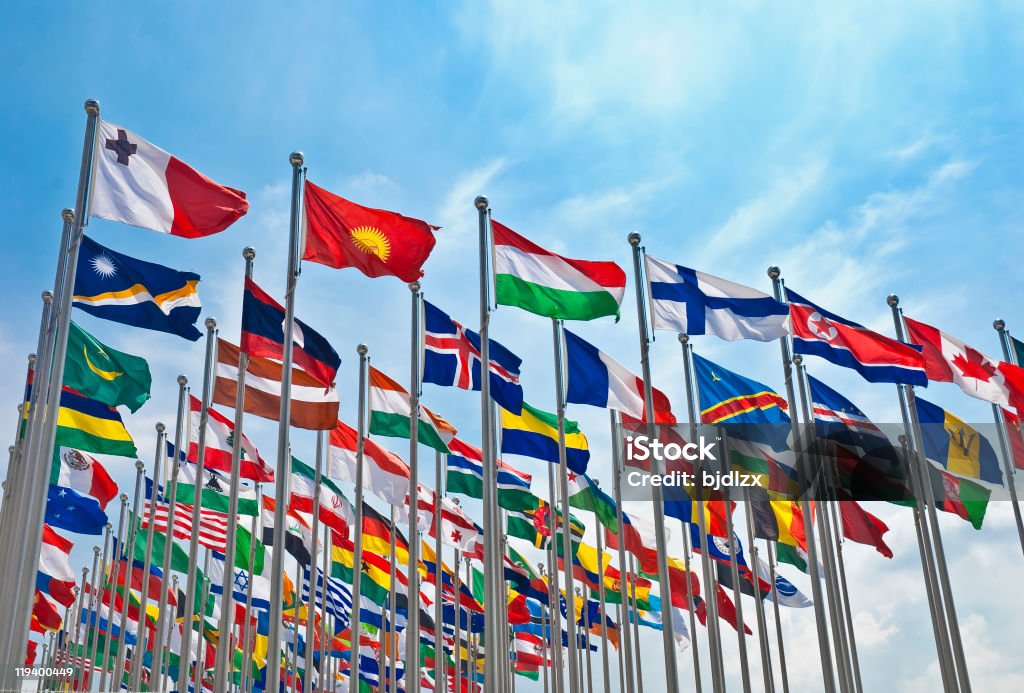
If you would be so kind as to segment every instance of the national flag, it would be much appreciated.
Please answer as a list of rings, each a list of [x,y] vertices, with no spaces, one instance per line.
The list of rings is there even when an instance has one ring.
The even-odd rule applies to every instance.
[[[799,494],[794,492],[794,481],[791,468],[781,464],[763,446],[732,437],[729,441],[729,451],[732,468],[746,472],[759,483],[744,489],[746,496],[746,509],[751,515],[755,537],[797,546],[805,546],[804,520],[799,506],[794,500]]]
[[[204,469],[201,484],[201,496],[200,505],[204,508],[223,513],[228,513],[230,488],[233,482],[230,478],[215,470]],[[174,500],[179,503],[194,504],[195,495],[197,465],[186,462],[183,453],[180,457]],[[259,514],[258,496],[254,487],[238,483],[238,515],[254,516]],[[173,460],[173,443],[167,442],[167,449],[169,461]]]
[[[361,595],[380,605],[386,604],[391,587],[390,566],[387,557],[364,551],[362,557],[361,572],[366,579],[361,581]],[[353,570],[354,545],[350,542],[346,541],[331,546],[331,576],[340,579],[351,585]],[[396,579],[401,582],[405,579],[403,572],[396,567]],[[399,590],[401,593],[401,585],[398,585]]]
[[[929,464],[928,468],[930,480],[936,502],[936,507],[940,510],[954,514],[971,523],[975,529],[981,529],[991,493],[989,489],[980,484],[955,475]]]
[[[354,520],[351,505],[338,486],[327,476],[321,474],[318,513],[319,520],[339,534],[348,537],[349,527]],[[301,512],[312,513],[316,488],[315,480],[316,476],[315,470],[293,457],[290,481],[291,507]]]
[[[929,325],[904,317],[909,342],[923,346],[926,376],[932,382],[955,382],[964,393],[976,398],[1003,406],[1018,406],[1024,403],[1024,369],[1009,363],[990,358],[951,335]]]
[[[198,543],[211,551],[225,552],[229,525],[228,515],[201,507],[199,516]],[[250,530],[240,523],[235,527],[236,543],[235,564],[242,567],[248,567],[251,552],[257,572],[261,570],[264,562],[264,546],[256,539],[255,552],[251,551],[253,539]],[[152,525],[155,531],[169,534],[169,504],[149,499],[145,503],[140,518],[142,530],[150,527],[149,517],[152,509],[154,519]],[[193,533],[193,522],[194,506],[182,503],[176,503],[172,536],[187,542]],[[151,485],[151,480],[147,479],[147,484]]]
[[[136,458],[138,454],[133,441],[116,409],[86,397],[69,388],[63,388],[60,394],[55,443],[55,447],[71,447],[95,453]]]
[[[592,511],[603,526],[614,531],[617,526],[617,513],[614,499],[598,487],[596,483],[585,474],[578,474],[574,472],[568,472],[568,502],[571,507]]]
[[[331,430],[338,419],[339,399],[334,385],[326,387],[311,375],[297,368],[292,368],[290,423],[293,427],[311,430]],[[282,365],[270,359],[256,356],[248,356],[245,377],[245,392],[243,400],[243,410],[247,413],[275,421],[279,421],[282,389]],[[219,338],[217,352],[216,379],[213,394],[213,403],[234,408],[236,402],[240,348]]]
[[[466,328],[431,303],[424,301],[424,343],[423,382],[475,391],[481,390],[481,340],[479,334]],[[517,413],[521,410],[523,391],[519,379],[521,359],[492,338],[489,342],[489,375],[491,398],[503,408]]]
[[[719,618],[730,624],[735,630],[739,631],[740,624],[739,622],[735,604],[720,583],[715,580],[715,593],[718,609]],[[748,636],[753,634],[750,628],[744,622],[743,627],[743,632]],[[707,616],[701,619],[703,623]]]
[[[305,244],[303,259],[336,268],[355,267],[369,277],[395,276],[407,283],[418,280],[423,274],[422,268],[436,242],[433,232],[440,228],[422,221],[393,212],[365,207],[349,201],[306,180],[305,184],[304,203],[305,207]]]
[[[804,573],[808,573],[808,557],[805,549],[797,546],[791,546],[783,544],[776,544],[776,557],[779,562],[787,563],[796,567]]]
[[[626,278],[624,271],[615,262],[605,261],[600,262],[570,259],[544,249],[492,219],[496,300],[499,305],[514,306],[542,316],[570,320],[588,320],[611,315],[618,316],[620,304],[624,295]]]
[[[152,560],[161,560],[165,553],[167,542],[171,542],[171,551],[170,570],[188,574],[189,558],[188,554],[172,537],[160,532],[155,532],[151,534],[144,532],[136,532],[131,557],[133,561],[144,562],[148,556]],[[147,555],[147,542],[149,536],[152,536],[151,552]]]
[[[344,629],[349,627],[352,611],[352,593],[342,580],[325,575],[323,569],[317,568],[315,583],[311,588],[311,577],[310,570],[307,566],[303,571],[301,587],[301,599],[311,604],[325,604],[325,613],[335,617],[335,629]]]
[[[418,503],[418,511],[421,531],[427,530],[431,538],[440,535],[441,542],[452,546],[467,554],[472,554],[482,550],[483,535],[474,522],[449,498],[441,496],[440,527],[436,522],[436,492],[432,489],[419,484]]]
[[[364,437],[363,466],[363,487],[386,502],[398,506],[402,505],[408,495],[410,472],[405,462],[393,452],[388,451],[372,440]],[[358,434],[356,430],[338,420],[335,430],[330,432],[327,460],[328,477],[353,483],[356,479]]]
[[[83,496],[71,489],[50,484],[48,490],[44,521],[52,527],[67,530],[79,534],[102,535],[108,519],[96,499]]]
[[[44,524],[35,588],[49,595],[57,602],[66,607],[74,603],[76,598],[74,590],[77,582],[75,572],[70,565],[70,554],[73,543],[56,532],[49,526]]]
[[[691,546],[694,553],[703,553],[706,545],[708,557],[727,565],[733,565],[733,560],[730,554],[730,539],[725,537],[709,536],[710,541],[703,542],[697,525],[690,525]],[[739,575],[747,580],[753,581],[755,577],[744,556],[741,540],[734,532],[731,540],[734,546],[735,560]],[[770,591],[771,583],[758,579],[758,588],[762,591]]]
[[[1020,416],[1005,408],[1001,408],[1001,412],[1008,434],[1012,460],[1015,468],[1024,470],[1024,433],[1022,433],[1022,421]]]
[[[222,472],[227,475],[232,474],[232,457],[235,432],[233,422],[209,406],[208,412],[205,441],[204,466],[208,469]],[[274,470],[265,463],[252,443],[243,433],[241,445],[240,478],[262,483],[274,480]],[[198,460],[198,449],[202,420],[202,402],[197,398],[190,395],[190,441],[188,455],[190,461]]]
[[[245,605],[251,582],[252,601],[254,609],[271,609],[271,583],[269,575],[272,564],[272,549],[268,547],[265,550],[267,555],[260,567],[255,567],[251,575],[246,568],[236,566],[232,568],[234,574],[233,593],[237,605]],[[209,578],[211,593],[219,595],[223,594],[223,576],[226,563],[224,553],[213,551],[211,555]],[[286,602],[295,589],[294,583],[285,572],[283,593]]]
[[[690,335],[712,334],[726,340],[752,339],[759,341],[772,341],[788,334],[789,311],[786,305],[757,290],[659,259],[645,254],[645,268],[649,294],[653,329],[668,330]]]
[[[446,488],[449,493],[458,493],[475,498],[483,498],[482,450],[454,437],[448,444],[450,451],[446,461]],[[531,476],[512,467],[498,459],[496,473],[498,505],[507,510],[532,510],[536,507],[533,494],[530,492]]]
[[[152,380],[148,364],[145,359],[116,350],[103,344],[73,321],[69,325],[67,352],[64,370],[63,385],[95,400],[111,406],[125,405],[134,413],[149,399]]]
[[[794,353],[816,355],[838,365],[856,370],[867,382],[901,383],[913,385],[927,386],[924,356],[915,347],[887,337],[828,311],[810,302],[788,288],[786,292],[790,310]]]
[[[409,439],[410,435],[410,422],[412,414],[410,395],[403,387],[377,369],[369,367],[369,399],[370,414],[369,432],[375,434]],[[419,405],[417,414],[418,442],[445,454],[449,452],[445,440],[454,436],[455,430],[442,419],[424,406]]]
[[[926,458],[954,474],[998,485],[1003,485],[1003,476],[998,459],[990,442],[975,429],[948,411],[916,396],[916,408],[923,439],[923,451]]]
[[[501,453],[520,455],[544,460],[555,464],[559,463],[558,446],[558,421],[555,415],[537,409],[524,402],[521,414],[517,415],[505,410],[501,410]],[[587,439],[580,430],[577,422],[565,419],[564,423],[566,455],[568,468],[577,473],[585,473],[590,456]]]
[[[285,518],[286,526],[284,534],[285,538],[285,545],[284,549],[302,565],[309,565],[314,555],[318,552],[316,539],[312,534],[312,529],[306,520],[289,507],[286,512]],[[263,533],[262,539],[264,547],[274,547],[274,535],[276,500],[268,496],[262,496],[262,510],[261,514]]]
[[[73,305],[97,317],[128,325],[177,335],[195,342],[203,335],[195,325],[202,306],[196,289],[201,277],[193,272],[182,272],[160,265],[136,259],[104,247],[87,236],[83,236],[80,245],[73,299]]]
[[[885,543],[883,536],[890,529],[883,521],[863,508],[860,504],[849,498],[842,498],[845,494],[841,493],[839,505],[841,514],[843,534],[847,538],[855,542],[875,547],[878,552],[888,558],[893,558],[893,552]]]
[[[281,361],[284,353],[284,335],[285,309],[251,279],[247,277],[244,290],[240,349],[252,356],[265,357]],[[324,337],[296,317],[292,331],[293,363],[326,387],[333,384],[341,359],[331,345]]]
[[[783,576],[776,573],[774,591],[779,605],[791,608],[804,608],[813,606],[813,602]],[[764,580],[771,581],[771,576],[770,568],[766,565],[764,561],[758,558],[758,569],[760,577]]]
[[[86,453],[67,446],[59,446],[55,453],[50,476],[50,484],[70,488],[82,494],[95,498],[99,503],[101,509],[105,509],[110,500],[117,496],[118,487],[97,459]]]
[[[623,525],[621,534],[616,533],[614,528],[605,528],[605,541],[609,550],[617,550],[619,546],[619,540],[621,536],[624,549],[634,555],[639,560],[643,560],[656,546],[656,531],[653,522],[631,514],[623,509],[622,514]]]
[[[122,127],[100,119],[97,125],[97,137],[89,215],[180,237],[193,238],[208,236],[222,231],[243,216],[250,209],[244,192],[220,185],[173,156]]]
[[[567,369],[567,402],[591,405],[604,408],[614,409],[636,418],[647,420],[647,413],[645,409],[644,381],[604,353],[568,330],[563,330],[565,340]],[[672,425],[676,423],[669,400],[663,393],[652,386],[653,405],[656,423]]]
[[[44,633],[48,631],[56,631],[60,629],[63,623],[63,620],[54,601],[47,595],[37,589],[34,593],[30,627],[34,632]]]

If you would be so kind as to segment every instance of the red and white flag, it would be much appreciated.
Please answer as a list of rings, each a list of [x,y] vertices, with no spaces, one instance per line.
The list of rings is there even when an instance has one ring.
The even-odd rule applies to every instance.
[[[199,535],[199,544],[209,549],[222,552],[226,550],[228,524],[228,515],[200,507]],[[194,506],[178,503],[175,509],[173,537],[183,540],[189,540],[193,531],[192,519]],[[168,530],[169,504],[158,502],[153,509],[154,516],[152,524],[155,530],[166,534]],[[152,502],[147,500],[144,505],[141,521],[142,529],[148,528]]]
[[[74,589],[76,585],[76,575],[70,564],[70,552],[73,547],[73,543],[55,532],[52,528],[44,524],[42,541],[38,566],[37,587],[44,587],[47,593],[63,606],[69,606],[74,603],[75,599]]]
[[[405,462],[395,454],[383,448],[369,438],[364,438],[363,473],[363,487],[391,505],[403,506],[408,495],[410,482],[410,471]],[[329,442],[328,465],[327,475],[334,479],[355,483],[358,436],[356,430],[338,420],[335,430],[331,431]]]
[[[457,548],[468,555],[476,554],[478,547],[482,550],[482,535],[475,523],[449,498],[441,497],[440,540],[447,545]],[[430,536],[438,537],[438,528],[435,522],[435,493],[433,489],[418,484],[418,502],[417,523],[421,531],[428,531]]]
[[[206,468],[219,471],[230,476],[232,469],[232,452],[234,441],[234,427],[232,422],[226,417],[210,407],[207,425],[204,464]],[[274,480],[274,470],[263,461],[253,443],[243,434],[241,446],[240,477],[260,483]],[[188,456],[191,461],[197,461],[199,436],[201,427],[202,402],[194,396],[190,396],[191,436]]]
[[[180,160],[125,129],[99,119],[94,165],[90,215],[97,217],[186,238],[209,236],[224,230],[248,211],[249,205],[244,192],[220,185],[187,165]]]

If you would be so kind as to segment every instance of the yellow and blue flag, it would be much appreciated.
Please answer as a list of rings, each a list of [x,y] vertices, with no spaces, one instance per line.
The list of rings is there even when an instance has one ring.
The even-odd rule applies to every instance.
[[[916,397],[916,409],[922,432],[924,453],[927,459],[939,465],[954,475],[976,479],[998,485],[1003,485],[1003,478],[998,459],[990,442],[977,430],[942,408],[918,397]]]
[[[190,272],[182,272],[160,265],[132,258],[109,249],[83,235],[80,249],[73,297],[75,306],[98,317],[129,325],[178,335],[192,341],[198,340],[202,335],[195,325],[202,308],[196,288],[201,276]]]
[[[524,402],[522,406],[522,412],[518,415],[503,409],[501,413],[502,436],[501,441],[501,453],[506,454],[516,454],[535,458],[554,463],[559,463],[558,446],[558,423],[555,415],[535,408]],[[569,469],[578,474],[585,473],[590,456],[587,439],[580,430],[577,422],[566,419],[564,423],[565,429],[566,461]]]
[[[787,439],[791,420],[787,412],[788,404],[785,398],[763,384],[747,378],[694,354],[694,370],[697,380],[701,422],[726,427],[730,434],[744,439],[768,444],[777,452],[788,448]]]
[[[64,388],[60,395],[60,403],[57,417],[56,446],[65,446],[99,454],[105,454],[136,458],[138,454],[132,439],[116,409],[110,406],[88,398],[69,388]]]

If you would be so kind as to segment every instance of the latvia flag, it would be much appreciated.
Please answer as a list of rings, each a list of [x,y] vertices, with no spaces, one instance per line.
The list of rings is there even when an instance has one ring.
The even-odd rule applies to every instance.
[[[181,237],[192,238],[207,236],[224,230],[247,212],[249,207],[244,192],[220,185],[166,152],[119,126],[99,120],[97,137],[90,214],[94,216]]]

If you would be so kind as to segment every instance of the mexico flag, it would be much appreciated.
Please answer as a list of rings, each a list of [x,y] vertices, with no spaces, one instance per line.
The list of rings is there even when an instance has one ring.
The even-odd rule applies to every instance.
[[[99,119],[95,152],[90,215],[185,238],[203,237],[223,231],[247,212],[249,207],[244,192],[220,185],[166,152],[125,129]]]

